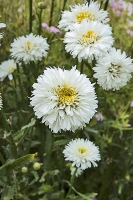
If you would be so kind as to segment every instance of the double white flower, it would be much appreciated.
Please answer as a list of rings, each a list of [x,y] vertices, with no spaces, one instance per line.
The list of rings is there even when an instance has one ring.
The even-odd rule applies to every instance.
[[[79,128],[83,128],[88,123],[95,113],[97,106],[97,102],[93,84],[92,85],[90,81],[85,75],[81,74],[74,66],[71,70],[66,70],[59,68],[53,68],[47,68],[42,75],[39,76],[36,83],[33,84],[33,90],[30,104],[34,107],[35,114],[38,118],[42,118],[42,122],[49,126],[50,129],[55,133],[62,130],[66,131],[66,130],[75,132]]]
[[[22,61],[26,64],[30,62],[31,61],[35,61],[40,60],[43,58],[41,57],[46,57],[47,53],[47,51],[49,48],[49,46],[46,40],[46,39],[41,36],[37,35],[37,36],[32,33],[29,34],[29,35],[18,37],[20,38],[15,39],[13,43],[11,44],[11,48],[10,50],[12,58],[14,58],[17,62]]]
[[[74,58],[77,57],[80,62],[83,59],[87,59],[90,63],[95,57],[96,59],[101,56],[110,49],[113,43],[112,30],[112,28],[108,25],[106,25],[100,22],[96,21],[89,21],[85,19],[79,24],[75,23],[71,25],[71,30],[65,34],[64,43],[66,43],[65,48],[65,50],[71,54]]]
[[[83,139],[77,138],[79,139],[72,140],[66,145],[64,150],[63,152],[65,159],[65,160],[70,161],[72,162],[72,166],[75,166],[79,172],[80,168],[81,170],[81,171],[91,167],[93,165],[94,167],[98,167],[97,166],[96,160],[97,161],[101,160],[101,157],[99,152],[99,148],[92,142],[86,139],[86,140],[82,138]]]
[[[133,63],[131,58],[126,56],[126,54],[124,51],[122,54],[120,49],[116,50],[115,48],[111,48],[109,52],[105,54],[102,58],[99,58],[95,67],[93,67],[94,73],[95,71],[94,77],[97,78],[98,84],[104,88],[102,89],[108,90],[112,89],[113,90],[118,90],[122,87],[126,85],[126,84],[130,79],[132,77],[131,73],[133,72]]]
[[[89,5],[86,1],[84,4],[79,4],[74,6],[70,6],[70,11],[63,11],[62,14],[61,19],[58,26],[59,28],[63,28],[67,31],[71,29],[71,26],[73,23],[77,23],[79,24],[83,21],[82,20],[86,19],[94,21],[98,21],[104,23],[108,22],[109,20],[108,16],[108,12],[103,10],[104,9],[100,9],[100,4],[96,2],[92,1],[91,1]]]

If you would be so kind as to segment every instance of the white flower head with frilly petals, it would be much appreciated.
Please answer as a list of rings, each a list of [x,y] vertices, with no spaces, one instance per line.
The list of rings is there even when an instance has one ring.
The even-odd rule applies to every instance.
[[[1,92],[0,94],[0,111],[1,109],[3,104],[2,101]]]
[[[78,57],[79,62],[83,60],[81,59],[87,59],[89,63],[90,62],[95,58],[101,56],[110,49],[113,43],[112,30],[112,28],[108,25],[106,25],[100,22],[94,21],[83,20],[80,25],[76,23],[71,26],[71,31],[70,31],[65,34],[64,43],[66,43],[65,48],[66,51],[70,53],[73,57],[73,58]]]
[[[0,23],[0,29],[6,27],[6,24],[2,23]],[[3,37],[3,33],[0,33],[0,39]]]
[[[30,104],[34,107],[35,114],[38,118],[42,118],[42,122],[49,126],[50,129],[55,133],[62,131],[60,130],[68,131],[66,130],[75,132],[79,128],[83,128],[90,120],[96,112],[97,104],[98,103],[96,99],[93,83],[92,85],[90,81],[85,75],[81,74],[74,66],[71,70],[67,70],[59,68],[52,68],[50,67],[45,70],[43,74],[38,77],[37,82],[33,84],[33,90]]]
[[[10,50],[12,58],[13,58],[18,62],[22,61],[26,64],[30,62],[30,61],[34,61],[42,60],[42,58],[47,56],[47,50],[49,49],[49,45],[46,40],[46,39],[39,35],[33,35],[33,33],[30,33],[29,35],[18,37],[20,38],[15,39],[13,43],[11,44],[11,48]]]
[[[79,4],[74,6],[70,6],[71,11],[63,11],[62,14],[61,19],[58,26],[60,28],[64,28],[66,31],[71,29],[71,25],[74,23],[79,23],[79,25],[82,21],[82,20],[86,19],[94,21],[98,21],[104,23],[108,22],[109,20],[108,16],[108,12],[103,10],[104,9],[100,9],[100,4],[96,2],[92,1],[90,3],[86,2],[83,4]]]
[[[8,75],[9,80],[12,80],[13,78],[12,74],[17,67],[16,68],[16,64],[14,60],[13,59],[9,59],[9,60],[2,62],[0,66],[0,81],[3,81]]]
[[[122,87],[126,85],[129,80],[130,80],[132,76],[131,74],[133,71],[133,63],[131,58],[126,56],[126,54],[124,51],[122,54],[120,49],[118,49],[112,48],[112,49],[102,57],[97,60],[97,63],[95,67],[93,67],[94,72],[95,72],[94,76],[97,80],[98,84],[104,88],[102,89],[108,90],[112,89],[114,92],[114,90],[118,90]]]
[[[92,142],[88,140],[78,138],[78,139],[71,140],[65,147],[64,151],[63,149],[63,155],[64,153],[65,160],[70,161],[72,162],[72,166],[74,166],[81,169],[82,170],[84,170],[91,167],[93,165],[95,167],[97,167],[97,165],[96,161],[102,160],[101,159],[99,152],[99,148]]]

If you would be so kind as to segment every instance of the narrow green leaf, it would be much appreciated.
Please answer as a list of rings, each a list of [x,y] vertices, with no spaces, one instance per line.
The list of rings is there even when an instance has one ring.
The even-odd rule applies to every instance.
[[[21,157],[15,160],[11,160],[7,163],[3,165],[0,167],[0,172],[1,170],[6,168],[8,171],[8,172],[17,168],[21,166],[21,165],[25,165],[26,163],[34,160],[35,156],[35,154],[28,154],[28,155]]]
[[[97,195],[97,193],[93,193],[83,194],[79,192],[71,185],[69,181],[64,181],[67,182],[70,187],[71,187],[74,192],[75,192],[81,197],[85,200],[93,200],[91,199]]]
[[[13,136],[15,141],[16,141],[23,136],[23,134],[27,128],[29,128],[33,126],[34,126],[34,125],[36,121],[34,118],[32,118],[30,123],[29,124],[22,127],[21,130],[17,131],[14,135],[15,136]]]
[[[31,185],[38,181],[39,180],[39,176],[37,172],[35,171],[30,172],[33,174],[34,178],[29,184],[30,185]]]

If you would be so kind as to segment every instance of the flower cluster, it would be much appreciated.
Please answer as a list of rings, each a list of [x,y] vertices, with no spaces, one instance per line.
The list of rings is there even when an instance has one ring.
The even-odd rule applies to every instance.
[[[62,13],[62,17],[59,23],[58,27],[63,28],[66,32],[64,38],[65,50],[73,56],[73,58],[77,57],[79,62],[85,59],[89,62],[96,61],[95,67],[93,65],[94,74],[94,78],[96,78],[99,85],[103,87],[103,89],[108,90],[112,89],[113,90],[118,90],[122,87],[126,85],[127,81],[129,81],[132,76],[130,75],[133,71],[133,65],[131,57],[127,57],[125,52],[122,53],[120,49],[116,49],[112,46],[114,41],[112,34],[112,28],[107,23],[109,20],[107,11],[100,9],[100,4],[92,1],[88,4],[87,2],[81,5],[79,4],[73,7],[70,7],[71,11],[65,11]]]
[[[112,30],[112,28],[107,24],[106,24],[109,20],[107,11],[100,9],[100,5],[96,2],[91,1],[89,5],[86,1],[85,3],[81,5],[79,4],[73,7],[70,7],[72,11],[64,11],[62,14],[62,18],[59,23],[58,27],[60,28],[64,28],[66,32],[64,39],[65,46],[65,50],[71,54],[74,58],[78,56],[78,60],[80,63],[83,59],[87,59],[89,63],[90,62],[94,59],[99,57],[100,56],[101,56],[110,49],[113,43]]]
[[[118,16],[121,16],[122,12],[125,11],[126,11],[128,16],[131,16],[133,11],[133,6],[132,2],[127,2],[123,0],[119,0],[119,1],[112,0],[110,4],[111,7],[114,12],[117,13]]]

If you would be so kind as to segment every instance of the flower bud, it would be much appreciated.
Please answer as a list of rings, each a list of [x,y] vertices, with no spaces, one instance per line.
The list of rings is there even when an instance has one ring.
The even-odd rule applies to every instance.
[[[39,170],[41,166],[41,164],[37,162],[36,161],[33,165],[33,169],[35,170]]]
[[[46,9],[46,4],[43,2],[38,2],[38,8],[42,9]]]
[[[22,167],[21,170],[22,173],[27,173],[28,169],[27,167]]]

